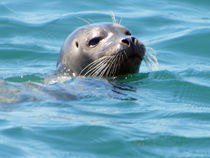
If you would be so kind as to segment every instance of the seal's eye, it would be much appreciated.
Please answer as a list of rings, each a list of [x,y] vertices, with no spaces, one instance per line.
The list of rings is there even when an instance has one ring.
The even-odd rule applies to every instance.
[[[88,47],[93,47],[97,45],[100,41],[101,39],[102,41],[102,37],[96,37],[92,39],[91,39],[88,44],[90,46]]]
[[[130,36],[132,34],[128,31],[126,31],[125,34],[126,35]]]

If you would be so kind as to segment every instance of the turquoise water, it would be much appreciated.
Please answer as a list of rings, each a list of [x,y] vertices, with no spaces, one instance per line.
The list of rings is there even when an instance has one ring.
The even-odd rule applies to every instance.
[[[25,157],[29,158],[36,157],[47,157],[56,158],[67,157],[80,158],[84,157],[97,158],[108,158],[175,157],[203,158],[210,157],[210,33],[210,1],[186,0],[146,0],[115,1],[103,0],[99,1],[87,0],[68,1],[52,0],[41,1],[13,0],[1,0],[0,5],[0,157]],[[63,80],[53,75],[55,73],[57,57],[61,46],[68,34],[78,27],[88,23],[101,22],[110,22],[112,10],[118,22],[130,29],[133,34],[148,47],[152,48],[156,51],[160,69],[153,71],[148,70],[143,62],[140,73],[111,81],[89,78],[79,78]]]

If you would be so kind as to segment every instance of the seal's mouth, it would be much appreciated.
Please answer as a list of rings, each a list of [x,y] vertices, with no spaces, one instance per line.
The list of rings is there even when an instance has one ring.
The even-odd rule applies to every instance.
[[[138,60],[142,61],[144,58],[144,57],[146,50],[144,44],[134,43],[136,44],[131,47],[129,47],[119,52],[122,53],[122,52],[126,53],[126,55],[129,61],[130,60]]]
[[[133,53],[129,56],[128,60],[130,59],[133,60],[131,59],[136,59],[143,60],[142,56],[138,54],[134,53]]]

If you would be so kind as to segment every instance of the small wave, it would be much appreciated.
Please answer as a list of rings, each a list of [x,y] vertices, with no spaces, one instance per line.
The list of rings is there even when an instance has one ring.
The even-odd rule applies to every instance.
[[[46,77],[45,78],[44,82],[47,84],[52,85],[50,84],[62,83],[71,79],[72,79],[72,77],[67,75],[49,75]]]
[[[40,77],[40,74],[34,75],[36,74],[31,74],[33,75],[21,75],[19,76],[6,78],[5,81],[14,82],[33,82],[42,83],[44,80],[44,78]]]
[[[152,81],[151,83],[144,82],[146,83],[144,84],[152,87],[153,91],[157,91],[158,94],[154,97],[157,97],[162,100],[166,101],[167,100],[171,102],[178,103],[190,104],[192,105],[207,106],[209,105],[210,87],[206,85],[202,84],[203,80],[200,80],[201,77],[197,78],[197,82],[196,83],[194,79],[190,80],[189,78],[194,77],[189,74],[192,77],[186,77],[187,75],[182,71],[171,72],[166,70],[163,70],[159,71],[150,73],[148,79]],[[157,95],[160,94],[162,95]]]

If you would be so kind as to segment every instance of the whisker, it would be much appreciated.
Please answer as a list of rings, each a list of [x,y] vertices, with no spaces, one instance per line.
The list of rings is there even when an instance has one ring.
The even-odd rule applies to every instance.
[[[119,23],[119,25],[121,25],[122,19],[122,18],[121,16]]]
[[[107,75],[106,74],[106,73],[108,70],[110,66],[110,62],[111,62],[113,57],[112,57],[107,61],[106,66],[102,72],[101,71],[101,76]]]
[[[115,75],[117,71],[118,65],[119,64],[118,61],[119,60],[118,56],[118,54],[115,58],[113,70],[113,74],[111,75]]]
[[[101,76],[102,77],[105,72],[107,68],[107,66],[110,60],[110,58],[111,58],[113,57],[105,56],[107,57],[102,60],[97,64],[90,70],[86,73],[90,75],[88,76],[95,76],[95,77],[99,76],[100,77]]]
[[[110,76],[110,74],[113,64],[115,57],[112,57],[109,62],[109,64],[105,75],[108,77]]]
[[[152,54],[148,52],[148,54],[152,59],[155,63],[158,63],[158,61],[156,57],[157,56],[155,56]]]
[[[106,60],[104,64],[103,62],[100,67],[99,65],[96,71],[95,70],[92,76],[96,77],[99,76],[100,77],[102,75],[100,75],[102,71],[106,68],[107,63]]]
[[[113,70],[113,66],[116,64],[114,64],[116,59],[114,56],[111,61],[109,66],[109,70],[107,76],[112,76],[113,72],[112,74]]]
[[[146,47],[147,50],[149,50],[154,53],[157,54],[156,50],[154,50],[154,49],[150,47]]]
[[[126,58],[127,61],[128,57],[125,51],[125,49],[123,52]]]
[[[123,64],[122,59],[122,53],[119,54],[118,65],[118,69],[120,69],[122,62]]]
[[[82,75],[83,72],[90,69],[99,63],[103,60],[107,58],[105,55],[104,57],[102,57],[94,61],[89,64],[83,69],[81,71],[79,75]]]
[[[88,24],[91,24],[91,22],[81,17],[76,17],[79,19],[84,22]]]
[[[115,56],[114,55],[110,62],[109,68],[107,72],[107,75],[108,77],[113,75],[113,72],[112,74],[113,70],[113,66],[117,63],[115,63],[117,57]]]
[[[156,70],[158,70],[158,61],[153,59],[153,58],[150,57],[152,56],[145,55],[144,60],[148,68],[153,71]]]
[[[94,23],[96,22],[92,19],[88,18],[88,20],[90,23]]]
[[[149,51],[146,51],[144,58],[145,59],[143,59],[148,69],[153,71],[158,70],[158,61],[156,56],[156,52],[153,48],[147,47],[146,46],[146,50],[150,50],[152,53],[148,52]]]
[[[125,53],[126,54],[124,50],[122,53],[122,59],[124,64],[125,60],[125,55],[126,57]]]
[[[150,70],[150,65],[146,59],[145,57],[144,59],[143,59],[148,69]]]
[[[97,76],[97,73],[101,67],[102,66],[103,66],[106,61],[105,59],[104,59],[100,61],[85,73],[85,76]]]
[[[117,24],[116,18],[114,13],[115,12],[111,11],[112,17],[112,22],[115,24]]]

